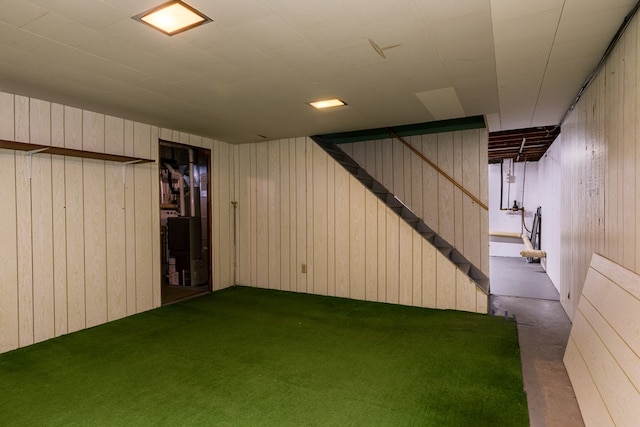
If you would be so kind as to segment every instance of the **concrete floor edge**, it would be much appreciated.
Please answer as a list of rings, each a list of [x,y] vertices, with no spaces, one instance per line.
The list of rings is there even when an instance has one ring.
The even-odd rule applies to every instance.
[[[571,322],[560,302],[557,290],[539,263],[528,263],[524,258],[508,257],[491,257],[491,290],[496,293],[490,296],[490,313],[500,316],[506,315],[516,320],[520,348],[524,389],[527,395],[528,406],[531,426],[540,427],[556,426],[569,427],[583,427],[584,423],[573,389],[563,362],[564,355],[571,329]]]
[[[560,426],[569,427],[582,427],[584,423],[573,389],[563,362],[563,358],[571,327],[571,323],[559,301],[497,295],[490,295],[490,312],[503,317],[507,312],[509,317],[516,319],[520,347],[524,387],[527,397],[530,420],[530,425],[536,427]]]

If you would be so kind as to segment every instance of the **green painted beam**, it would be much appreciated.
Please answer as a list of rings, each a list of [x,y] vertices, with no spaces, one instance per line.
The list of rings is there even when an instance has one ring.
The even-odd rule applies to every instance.
[[[473,129],[486,128],[486,125],[483,116],[468,117],[439,121],[381,128],[337,133],[318,135],[317,136],[337,144],[376,140],[390,138],[389,130],[400,136],[408,136],[448,132]]]

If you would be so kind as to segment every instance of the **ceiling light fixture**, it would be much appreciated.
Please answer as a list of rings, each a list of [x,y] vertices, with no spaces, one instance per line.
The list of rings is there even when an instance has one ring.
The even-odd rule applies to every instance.
[[[211,19],[194,8],[179,0],[170,1],[133,17],[131,17],[135,20],[150,26],[170,36],[180,33],[198,26],[212,21]]]
[[[311,102],[308,104],[317,109],[323,109],[327,108],[343,106],[347,105],[345,102],[337,98],[336,98],[331,99]]]

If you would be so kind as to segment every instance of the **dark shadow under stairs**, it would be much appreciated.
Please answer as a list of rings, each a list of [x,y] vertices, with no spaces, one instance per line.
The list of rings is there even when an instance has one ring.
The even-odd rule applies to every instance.
[[[310,137],[326,152],[367,188],[371,191],[392,210],[398,214],[402,219],[420,234],[440,252],[484,291],[489,295],[489,278],[478,268],[469,261],[459,251],[440,236],[402,202],[341,149],[338,145],[320,136]]]

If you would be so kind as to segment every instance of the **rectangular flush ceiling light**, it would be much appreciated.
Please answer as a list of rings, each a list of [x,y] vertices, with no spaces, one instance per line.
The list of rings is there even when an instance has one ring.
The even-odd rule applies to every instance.
[[[170,36],[174,35],[195,27],[213,21],[197,10],[181,1],[177,0],[167,2],[159,6],[135,16],[132,18],[138,21],[148,25]]]
[[[335,99],[330,99],[326,100],[311,102],[308,104],[310,105],[317,109],[322,109],[326,108],[342,106],[346,105],[346,103],[340,99],[334,98]]]

